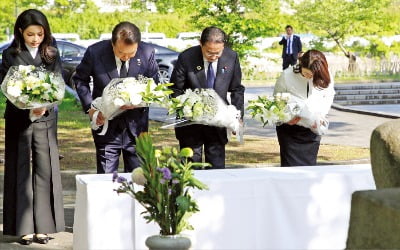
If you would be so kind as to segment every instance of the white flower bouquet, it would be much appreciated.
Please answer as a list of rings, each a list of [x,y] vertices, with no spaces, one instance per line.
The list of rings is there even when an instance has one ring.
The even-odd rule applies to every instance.
[[[264,127],[267,126],[274,126],[289,122],[291,120],[296,116],[301,117],[301,118],[297,125],[309,128],[315,133],[320,135],[325,134],[328,128],[329,124],[328,120],[323,116],[314,111],[312,107],[318,107],[318,104],[312,98],[302,99],[288,93],[278,93],[273,96],[260,96],[255,100],[250,100],[247,110],[250,110],[250,114],[253,118],[262,122]]]
[[[108,128],[108,120],[111,120],[126,110],[120,108],[125,105],[133,105],[139,107],[144,107],[154,103],[164,106],[167,104],[169,96],[173,91],[168,88],[172,83],[156,84],[152,78],[147,78],[140,75],[138,78],[131,77],[123,78],[116,78],[110,81],[110,83],[104,88],[102,96],[95,99],[91,105],[96,111],[94,114],[91,125],[92,129],[96,130],[99,128],[96,124],[97,114],[101,112],[106,121],[101,132],[98,134],[104,135]]]
[[[59,102],[63,99],[65,91],[65,83],[60,72],[50,72],[41,67],[36,67],[32,65],[20,65],[18,66],[11,66],[6,76],[3,81],[1,88],[7,99],[17,107],[21,109],[29,109],[47,107]]]
[[[249,104],[246,110],[250,110],[250,114],[253,118],[262,122],[263,126],[273,126],[288,122],[289,121],[300,112],[300,106],[289,102],[290,98],[291,97],[289,93],[279,93],[273,96],[260,96],[255,100],[249,100]]]
[[[65,83],[60,72],[51,72],[42,67],[36,67],[32,65],[20,65],[18,66],[11,66],[8,71],[2,83],[1,87],[2,91],[6,97],[12,104],[21,109],[49,108],[61,102],[64,97],[65,91]],[[39,118],[31,112],[29,118],[33,121]]]
[[[216,92],[212,89],[194,89],[196,90],[187,89],[184,94],[171,99],[168,112],[171,115],[175,114],[179,120],[175,123],[163,127],[167,127],[172,125],[177,126],[181,126],[193,124],[200,124],[221,127],[225,127],[239,134],[241,127],[240,122],[241,114],[240,110],[237,110],[235,106],[226,104]]]

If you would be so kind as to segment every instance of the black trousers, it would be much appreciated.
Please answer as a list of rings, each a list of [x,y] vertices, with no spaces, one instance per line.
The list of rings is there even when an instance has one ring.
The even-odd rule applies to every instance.
[[[314,133],[309,129],[298,125],[291,125],[285,124],[276,127],[277,134],[280,147],[281,167],[298,166],[313,166],[317,165],[317,157],[320,144],[321,136]]]
[[[205,162],[212,164],[212,169],[225,169],[225,144],[227,143],[226,130],[225,128],[220,128],[211,126],[201,125],[191,125],[187,126],[175,128],[176,136],[179,141],[180,147],[181,148],[189,147],[193,149],[194,154],[190,161],[197,162],[202,162],[203,149],[204,147]]]
[[[296,56],[293,54],[284,54],[283,59],[283,70],[289,67],[289,65],[292,65],[293,66],[297,64],[297,56]]]
[[[98,135],[101,129],[92,132],[96,149],[97,169],[97,174],[109,173],[113,173],[114,171],[118,171],[120,155],[122,153],[124,165],[124,172],[131,172],[132,170],[140,165],[139,159],[136,153],[136,138],[131,134],[123,117],[119,116],[114,119],[109,121],[109,126],[105,135]]]
[[[17,119],[6,119],[5,136],[5,160],[4,183],[3,218],[4,225],[3,234],[8,235],[14,235],[18,236],[35,233],[52,233],[64,231],[64,212],[58,149],[57,145],[56,126],[56,119],[52,120],[23,124]]]

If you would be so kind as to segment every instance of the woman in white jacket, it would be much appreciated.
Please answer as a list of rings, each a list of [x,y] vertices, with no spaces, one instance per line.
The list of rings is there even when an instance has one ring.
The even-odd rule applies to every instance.
[[[298,103],[301,110],[298,115],[288,122],[276,127],[277,134],[280,147],[281,166],[309,166],[316,165],[317,156],[320,144],[321,135],[325,133],[329,124],[326,118],[332,104],[334,95],[333,79],[328,69],[328,64],[323,53],[316,50],[309,50],[300,57],[298,65],[285,69],[275,84],[274,95],[278,93],[290,93],[292,97],[291,100]]]

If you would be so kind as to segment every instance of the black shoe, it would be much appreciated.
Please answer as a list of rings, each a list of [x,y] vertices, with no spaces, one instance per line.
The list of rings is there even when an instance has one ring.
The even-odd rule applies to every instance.
[[[33,235],[25,235],[21,237],[19,241],[20,244],[25,245],[29,245],[33,243]]]
[[[40,235],[39,237],[37,233],[36,238],[36,242],[40,244],[47,244],[49,240],[49,239],[48,235],[44,234],[40,234]]]

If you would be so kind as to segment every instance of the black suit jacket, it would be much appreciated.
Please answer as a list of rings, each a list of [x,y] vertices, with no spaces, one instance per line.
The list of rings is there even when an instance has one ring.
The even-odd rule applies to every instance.
[[[111,80],[119,77],[112,45],[111,40],[105,40],[94,44],[88,47],[82,60],[76,69],[76,73],[73,78],[77,92],[81,101],[83,109],[86,113],[90,108],[93,99],[101,96],[104,89]],[[158,84],[158,65],[155,59],[155,53],[153,48],[146,43],[140,41],[136,54],[129,62],[129,66],[128,77],[137,77],[140,75],[154,79]],[[138,109],[129,110],[120,115],[125,121],[127,126],[133,135],[139,135],[142,131],[147,131],[148,121],[148,108],[136,108]],[[91,94],[89,85],[92,76],[93,82],[93,91]]]
[[[214,89],[223,100],[228,104],[227,94],[230,93],[231,104],[241,111],[242,117],[244,113],[244,94],[245,88],[241,83],[241,77],[242,77],[238,54],[229,48],[225,48],[221,56],[218,60]],[[175,84],[171,87],[174,91],[173,97],[183,94],[186,89],[206,88],[206,69],[204,69],[204,61],[200,45],[184,50],[179,56],[171,77],[171,82]],[[221,142],[225,143],[227,142],[226,133],[226,129],[222,128],[220,130]],[[190,140],[186,134],[181,135],[177,128],[177,136],[178,140]]]
[[[45,64],[40,57],[40,53],[33,59],[29,52],[25,47],[19,54],[14,47],[9,47],[3,52],[2,59],[2,63],[0,71],[0,79],[2,84],[3,80],[11,66],[25,65],[44,66],[47,70],[52,71],[56,71],[61,72],[61,60],[58,54],[55,62],[51,64]],[[6,111],[5,109],[4,117],[7,119],[18,119],[22,124],[29,125],[31,122],[29,116],[30,110],[24,109],[20,109],[15,106],[7,100]],[[47,121],[46,120],[56,119],[56,115],[54,111],[54,107],[47,110],[46,114],[35,122]]]
[[[302,51],[302,44],[299,36],[295,35],[293,35],[292,48],[292,53],[295,59],[297,59],[298,55],[298,53]],[[286,53],[287,44],[287,40],[284,36],[281,41],[278,43],[281,45],[283,45],[282,53],[282,57],[284,57]]]

